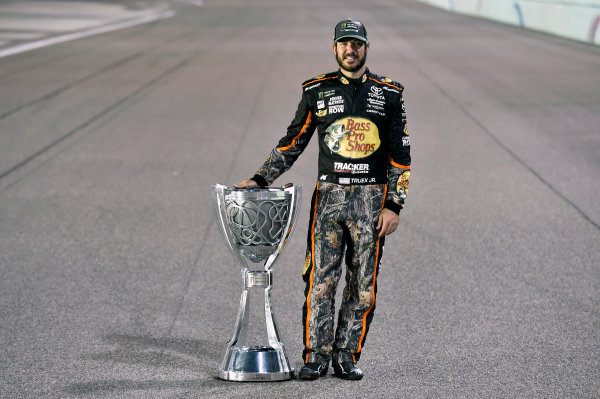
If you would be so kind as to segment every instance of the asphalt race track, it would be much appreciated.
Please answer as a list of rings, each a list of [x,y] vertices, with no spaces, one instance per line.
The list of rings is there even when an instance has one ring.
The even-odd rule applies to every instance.
[[[448,13],[408,0],[208,0],[170,3],[172,17],[0,58],[0,398],[599,398],[600,383],[600,48],[483,20]],[[236,317],[240,290],[239,271],[218,230],[210,197],[211,183],[233,184],[253,174],[290,123],[301,95],[300,82],[337,68],[330,48],[334,24],[349,15],[364,21],[370,37],[369,69],[404,83],[414,165],[407,204],[401,215],[399,231],[388,238],[378,282],[377,309],[360,363],[365,379],[351,383],[329,375],[315,382],[235,383],[215,378]],[[273,304],[289,358],[297,365],[302,350],[301,317],[305,239],[310,197],[315,183],[317,151],[315,141],[277,184],[293,182],[305,188],[299,225],[274,270]]]

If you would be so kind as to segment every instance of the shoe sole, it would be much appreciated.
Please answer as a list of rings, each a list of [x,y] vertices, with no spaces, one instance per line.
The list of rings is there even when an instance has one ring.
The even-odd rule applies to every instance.
[[[308,375],[298,375],[299,379],[306,380],[315,380],[326,375],[328,371],[328,368],[325,368],[318,376]]]
[[[348,380],[358,380],[362,379],[364,375],[354,376],[353,377],[351,376],[346,375],[334,367],[334,375],[339,378],[341,379]]]
[[[339,379],[350,380],[360,380],[364,377],[363,376],[355,377],[350,377],[338,375],[336,373],[336,377],[341,378]]]
[[[315,380],[319,378],[319,376],[314,376],[303,375],[299,376],[300,379],[305,380]]]

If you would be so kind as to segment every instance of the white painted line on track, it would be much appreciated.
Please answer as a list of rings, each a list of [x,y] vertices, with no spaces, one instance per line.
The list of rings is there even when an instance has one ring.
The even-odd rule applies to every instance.
[[[19,45],[0,50],[0,58],[52,45],[91,36],[118,30],[163,19],[169,18],[175,15],[175,11],[169,10],[161,13],[131,20],[108,25],[83,31],[70,33]]]
[[[203,7],[205,4],[204,5],[204,0],[178,0],[182,3],[194,5],[199,7]]]

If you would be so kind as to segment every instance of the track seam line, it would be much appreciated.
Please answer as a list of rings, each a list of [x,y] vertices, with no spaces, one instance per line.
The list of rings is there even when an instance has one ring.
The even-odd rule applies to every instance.
[[[103,73],[122,65],[142,55],[145,51],[142,51],[129,56],[114,63],[106,66],[101,69],[96,71],[77,80],[31,101],[27,102],[7,111],[0,115],[0,120],[4,119],[12,114],[17,112],[25,108],[29,107],[56,96],[71,88],[75,87],[77,85],[101,75]]]
[[[6,177],[25,166],[29,163],[42,155],[49,150],[53,148],[100,119],[126,102],[160,81],[173,72],[183,67],[198,55],[195,54],[190,57],[169,68],[157,76],[148,81],[144,84],[136,89],[132,92],[106,108],[102,111],[60,137],[32,155],[23,160],[6,171],[0,174],[0,182]],[[0,193],[19,181],[31,171],[30,171],[4,187],[0,188]],[[56,154],[49,158],[46,162],[54,158]],[[37,169],[40,165],[31,170]]]
[[[453,97],[432,79],[419,69],[425,78],[445,96],[458,106],[461,111],[478,126],[499,146],[503,149],[514,159],[546,186],[556,195],[563,200],[580,214],[580,215],[597,229],[600,230],[600,225],[593,220],[578,206],[571,200],[558,190],[548,181],[522,159],[507,146],[503,143],[480,121],[465,108],[458,100]]]

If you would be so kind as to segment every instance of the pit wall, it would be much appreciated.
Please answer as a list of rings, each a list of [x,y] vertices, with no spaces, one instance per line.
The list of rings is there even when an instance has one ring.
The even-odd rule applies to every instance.
[[[574,40],[581,41],[600,46],[600,0],[415,0],[450,11],[489,19],[551,34]]]

